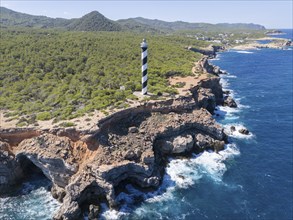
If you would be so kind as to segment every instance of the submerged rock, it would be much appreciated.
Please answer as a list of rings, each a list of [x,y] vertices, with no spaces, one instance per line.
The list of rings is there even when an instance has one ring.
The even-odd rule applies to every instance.
[[[237,131],[242,134],[247,135],[250,133],[248,129],[244,128],[242,128]]]
[[[231,133],[235,132],[236,130],[235,126],[231,126],[230,129]]]

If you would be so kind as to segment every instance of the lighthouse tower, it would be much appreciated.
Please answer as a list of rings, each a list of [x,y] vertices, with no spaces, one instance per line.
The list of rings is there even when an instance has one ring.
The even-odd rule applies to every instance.
[[[147,50],[148,46],[145,39],[143,39],[143,42],[141,44],[142,54],[141,52],[142,68],[142,95],[147,95],[147,79],[148,81],[147,76]]]

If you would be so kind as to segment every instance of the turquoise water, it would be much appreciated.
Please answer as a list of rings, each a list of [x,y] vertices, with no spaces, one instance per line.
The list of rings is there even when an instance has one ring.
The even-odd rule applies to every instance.
[[[118,211],[108,211],[106,204],[101,205],[104,211],[100,218],[105,219],[198,219],[221,219],[225,220],[244,219],[259,219],[268,220],[272,219],[285,220],[293,219],[292,186],[292,65],[293,56],[291,47],[290,50],[278,50],[268,49],[244,51],[237,51],[233,50],[221,53],[212,62],[228,72],[229,74],[223,76],[221,81],[225,89],[230,89],[239,106],[239,109],[218,108],[216,119],[229,131],[230,126],[247,127],[252,135],[246,136],[236,133],[229,136],[231,144],[227,145],[225,150],[219,153],[208,152],[198,155],[194,155],[192,159],[171,159],[162,185],[159,190],[151,193],[142,193],[130,185],[126,186],[127,191],[118,195],[117,200],[124,206]],[[0,199],[0,219],[49,219],[60,206],[51,196],[48,190],[49,184],[45,177],[24,183],[18,196]],[[292,31],[286,31],[290,34],[277,36],[292,39]],[[137,201],[145,201],[137,205]]]

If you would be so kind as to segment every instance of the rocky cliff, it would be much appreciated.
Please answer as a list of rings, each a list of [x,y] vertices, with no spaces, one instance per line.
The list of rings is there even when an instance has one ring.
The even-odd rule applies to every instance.
[[[115,199],[115,193],[122,183],[126,181],[133,183],[142,188],[155,188],[159,186],[162,180],[167,157],[171,155],[187,155],[193,152],[197,153],[207,149],[211,149],[217,152],[223,149],[227,138],[221,126],[216,123],[211,114],[217,104],[223,103],[223,92],[217,76],[202,81],[199,85],[191,89],[192,95],[164,101],[151,101],[138,106],[115,113],[97,122],[97,129],[90,131],[78,131],[74,129],[33,130],[17,129],[0,131],[0,195],[4,193],[8,188],[18,183],[25,174],[31,171],[32,167],[38,168],[53,184],[51,191],[53,196],[62,203],[60,210],[55,214],[54,219],[79,219],[84,211],[98,205],[103,201],[107,202],[112,209],[119,205]]]

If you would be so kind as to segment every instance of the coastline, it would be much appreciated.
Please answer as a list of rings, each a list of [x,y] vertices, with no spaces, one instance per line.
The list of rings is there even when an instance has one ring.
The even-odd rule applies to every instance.
[[[115,193],[122,182],[127,180],[134,183],[143,188],[157,188],[161,184],[167,156],[188,155],[193,152],[201,152],[211,148],[217,152],[223,150],[228,138],[222,127],[216,123],[211,114],[217,105],[221,103],[223,94],[218,75],[214,70],[220,70],[207,62],[209,58],[205,57],[198,62],[201,70],[213,76],[199,80],[198,84],[192,87],[188,95],[162,101],[150,101],[143,104],[119,111],[99,120],[97,128],[80,131],[74,128],[55,128],[38,130],[34,128],[17,128],[1,129],[0,135],[1,141],[0,157],[7,162],[0,167],[4,171],[0,186],[1,192],[8,192],[10,187],[18,184],[25,175],[25,169],[32,167],[38,168],[53,184],[51,191],[54,198],[63,203],[54,219],[75,219],[84,212],[83,206],[89,207],[93,197],[88,195],[89,186],[97,185],[91,188],[92,193],[101,198],[99,202],[106,201],[113,208],[117,207],[115,199]],[[58,161],[62,161],[61,165]]]
[[[288,39],[280,38],[268,37],[264,37],[266,38],[253,39],[249,40],[253,42],[249,42],[245,44],[233,46],[230,48],[228,49],[241,50],[252,50],[265,48],[278,49],[283,49],[285,48],[293,45],[292,41]],[[263,44],[258,42],[259,41],[271,41]]]
[[[224,129],[216,123],[211,114],[217,105],[225,103],[220,101],[225,97],[223,93],[223,89],[219,82],[219,74],[226,73],[207,61],[215,56],[205,56],[199,62],[199,68],[214,76],[201,81],[189,90],[191,94],[164,101],[152,101],[117,112],[99,120],[97,129],[82,132],[72,128],[61,128],[38,131],[32,129],[2,129],[0,135],[1,141],[1,149],[9,153],[6,159],[11,167],[19,169],[24,165],[38,167],[44,173],[48,173],[47,178],[51,180],[53,184],[51,191],[53,196],[63,204],[53,219],[74,219],[86,211],[82,206],[89,208],[93,205],[99,207],[98,203],[91,204],[92,198],[88,193],[92,193],[99,198],[99,203],[106,201],[112,209],[120,205],[115,201],[115,191],[122,187],[121,183],[125,181],[133,182],[142,188],[155,189],[161,185],[167,156],[187,156],[194,152],[202,152],[211,148],[216,152],[221,151],[228,142]],[[57,160],[63,160],[62,173],[56,171]],[[8,180],[15,184],[19,180],[15,178],[15,174],[10,174]],[[133,143],[133,139],[143,141],[138,146],[145,146],[141,149],[137,150],[138,145]],[[118,123],[125,126],[117,128]],[[43,159],[51,161],[44,164]],[[120,146],[126,146],[119,149],[114,149]],[[44,152],[43,146],[46,146],[46,152]],[[132,119],[137,120],[133,125]],[[16,175],[21,176],[20,170]],[[162,121],[158,125],[157,121]],[[50,164],[50,168],[45,167]]]

